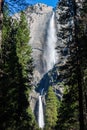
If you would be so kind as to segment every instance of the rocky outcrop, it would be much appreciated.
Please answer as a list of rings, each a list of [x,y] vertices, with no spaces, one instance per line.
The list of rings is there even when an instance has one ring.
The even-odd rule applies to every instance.
[[[54,91],[57,96],[61,99],[63,95],[64,85],[66,82],[67,72],[71,73],[70,72],[70,69],[68,65],[68,63],[70,56],[70,45],[72,41],[72,29],[74,25],[73,17],[71,13],[72,11],[72,4],[67,2],[67,0],[61,0],[58,5],[55,11],[55,20],[57,36],[57,42],[56,46],[57,54],[57,61],[53,68],[46,73],[44,75],[43,70],[43,54],[44,44],[46,47],[47,33],[49,22],[53,12],[52,7],[47,7],[46,5],[42,4],[37,4],[28,8],[25,12],[26,14],[30,30],[30,38],[31,36],[29,43],[32,47],[33,52],[32,55],[34,62],[35,69],[34,70],[34,82],[33,82],[35,87],[32,91],[29,99],[31,107],[37,118],[38,114],[38,100],[39,96],[43,90],[43,95],[42,95],[44,107],[45,105],[45,96],[48,90],[49,85],[50,86],[53,86]],[[72,2],[72,1],[73,0],[69,1]]]
[[[59,87],[57,86],[59,71],[58,73],[58,68],[57,64],[48,72],[44,74],[43,65],[43,54],[44,46],[46,46],[46,43],[48,30],[50,19],[52,15],[53,11],[52,7],[49,7],[43,4],[37,4],[35,5],[30,7],[26,9],[25,13],[27,18],[30,31],[30,38],[31,36],[29,43],[32,47],[32,56],[34,60],[34,67],[35,65],[34,74],[34,79],[33,83],[35,87],[32,91],[30,95],[29,101],[33,112],[35,112],[36,118],[37,116],[37,112],[36,114],[38,107],[37,107],[38,102],[39,94],[41,94],[42,89],[43,91],[43,101],[45,107],[45,96],[47,92],[49,86],[53,86],[55,92],[57,96],[61,99],[62,93],[63,88],[61,84]],[[59,48],[57,55],[58,62],[60,62],[60,50]],[[57,46],[62,46],[60,41],[60,45],[59,42],[59,41],[58,40]],[[51,44],[50,46],[52,46]]]
[[[70,56],[70,47],[72,40],[72,30],[74,25],[72,13],[70,13],[74,10],[72,10],[72,6],[71,2],[73,1],[70,1],[70,3],[66,1],[68,0],[61,0],[58,4],[58,6],[56,8],[56,18],[57,28],[57,32],[58,44],[57,49],[60,55],[60,57],[58,65],[58,69],[60,74],[61,80],[61,81],[66,82],[66,77],[68,69],[69,71],[67,64],[68,60]]]
[[[47,44],[46,42],[48,37],[47,37],[49,26],[50,20],[53,13],[53,11],[52,7],[48,7],[47,5],[43,4],[36,4],[36,5],[28,7],[25,11],[27,19],[30,32],[30,39],[29,44],[31,45],[32,49],[32,56],[34,60],[34,66],[35,66],[33,74],[34,79],[33,82],[34,87],[31,93],[30,94],[29,100],[30,104],[31,107],[33,112],[35,112],[37,111],[38,107],[37,107],[39,95],[40,95],[42,90],[43,90],[43,94],[44,106],[45,104],[45,96],[47,92],[49,86],[53,86],[55,92],[58,97],[61,98],[62,94],[62,89],[61,85],[59,88],[57,85],[59,72],[58,70],[58,66],[56,63],[55,66],[51,69],[53,70],[47,71],[49,72],[44,73],[43,58],[44,50],[45,48],[46,50],[44,51],[49,51],[50,53],[52,55],[53,52],[51,52],[47,49],[46,48]],[[60,49],[58,49],[57,57],[57,59],[60,64],[60,58],[61,60],[60,53]],[[57,46],[61,47],[64,46],[61,42],[58,41]],[[20,14],[15,14],[16,19],[20,20]],[[49,49],[53,50],[50,48],[49,48]],[[36,113],[34,114],[38,115]],[[51,43],[53,44],[52,41]],[[49,58],[48,61],[49,63]],[[52,27],[54,27],[53,25]],[[50,46],[52,46],[51,44]],[[47,52],[46,54],[48,54]],[[55,26],[56,28],[56,25]]]
[[[57,39],[58,37],[57,49],[60,54],[60,60],[58,66],[60,75],[62,75],[62,79],[65,81],[64,77],[65,79],[66,77],[66,71],[69,71],[70,74],[70,69],[68,65],[68,61],[69,63],[71,52],[72,54],[74,50],[73,49],[73,44],[74,46],[73,42],[74,32],[75,34],[74,29],[75,27],[74,14],[75,16],[74,11],[75,10],[74,7],[74,1],[70,0],[71,1],[65,0],[60,0],[60,1],[57,6],[56,9],[56,15],[57,31]],[[80,7],[76,10],[77,12],[79,18],[80,16],[80,10],[82,7],[82,2],[84,1],[80,0],[76,0],[76,1],[75,5],[76,3],[77,7]]]
[[[37,109],[38,100],[39,94],[40,94],[42,90],[44,90],[43,95],[44,95],[44,99],[49,86],[53,86],[55,92],[57,96],[61,99],[63,91],[63,85],[56,85],[59,84],[57,83],[62,81],[61,70],[58,68],[61,68],[61,66],[65,65],[67,58],[67,48],[65,42],[60,35],[61,30],[61,26],[58,19],[59,15],[57,11],[59,11],[59,7],[56,11],[56,15],[55,19],[56,19],[55,23],[57,28],[58,37],[57,44],[57,64],[48,72],[44,74],[43,71],[43,54],[44,44],[46,47],[47,34],[49,23],[51,17],[53,12],[52,7],[49,7],[43,4],[37,4],[35,5],[30,7],[25,11],[27,18],[30,31],[30,38],[31,36],[29,43],[32,47],[32,52],[33,50],[32,57],[33,55],[35,69],[34,70],[34,79],[33,83],[35,87],[32,91],[30,95],[30,104],[33,111]],[[62,73],[64,73],[63,71]]]
[[[33,79],[34,88],[30,94],[29,100],[30,104],[31,107],[33,112],[36,116],[37,119],[38,115],[38,102],[39,96],[41,91],[40,90],[44,87],[42,86],[41,88],[41,85],[43,82],[44,73],[42,72],[44,71],[43,68],[43,53],[44,47],[46,43],[47,36],[47,32],[49,21],[53,11],[52,7],[48,7],[47,5],[43,4],[36,4],[36,5],[28,7],[25,12],[26,14],[27,19],[29,27],[30,33],[30,39],[29,44],[31,45],[32,49],[32,56],[34,60],[34,68],[35,66],[33,74],[34,81]],[[45,97],[43,94],[43,99],[45,99]],[[45,80],[46,82],[46,78],[47,78],[46,76]]]
[[[47,30],[49,21],[52,14],[52,7],[48,7],[47,5],[43,4],[37,4],[28,8],[27,9],[25,12],[27,17],[28,22],[30,31],[30,39],[29,43],[32,47],[32,51],[33,51],[32,55],[34,60],[34,64],[35,68],[34,73],[34,84],[37,84],[39,82],[43,75],[43,62],[42,57],[45,41],[46,43],[47,34]]]

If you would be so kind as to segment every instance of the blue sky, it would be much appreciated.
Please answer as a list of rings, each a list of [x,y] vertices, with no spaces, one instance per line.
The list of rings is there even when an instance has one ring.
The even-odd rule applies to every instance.
[[[44,3],[48,5],[48,6],[52,6],[55,7],[58,1],[59,0],[28,0],[26,1],[32,4],[39,3]]]
[[[25,1],[19,0],[19,3],[23,2],[21,6],[17,4],[16,3],[15,1],[17,0],[10,1],[12,0],[4,0],[5,4],[7,2],[9,6],[10,11],[9,15],[10,13],[10,15],[20,11],[21,10],[26,9],[24,8],[28,6],[28,4],[30,4],[43,3],[48,5],[49,6],[53,6],[55,8],[57,3],[58,3],[59,0],[23,0]],[[25,5],[25,4],[25,2],[27,6],[22,6]],[[13,3],[13,7],[12,5]],[[23,3],[24,3],[24,4],[23,4]]]

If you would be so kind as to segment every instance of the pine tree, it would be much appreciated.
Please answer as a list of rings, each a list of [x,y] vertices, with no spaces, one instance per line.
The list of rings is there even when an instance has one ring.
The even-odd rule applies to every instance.
[[[60,106],[58,110],[58,118],[57,125],[55,129],[58,130],[56,129],[63,130],[79,130],[79,121],[78,117],[79,118],[78,103],[78,92],[77,85],[75,84],[72,85],[74,86],[65,86],[64,88],[64,92],[62,100],[60,103]]]
[[[78,120],[80,121],[80,129],[82,130],[84,126],[83,119],[83,112],[82,107],[83,109],[82,96],[82,83],[81,79],[82,79],[80,60],[81,60],[80,49],[78,38],[78,29],[79,13],[78,15],[77,10],[80,11],[79,7],[77,2],[70,0],[63,0],[65,1],[61,1],[59,5],[61,10],[64,8],[65,10],[60,14],[59,19],[65,26],[62,25],[61,28],[62,36],[61,34],[63,41],[64,39],[64,44],[66,44],[68,52],[67,51],[68,56],[66,64],[63,66],[61,68],[66,70],[63,76],[63,77],[65,80],[65,84],[68,85],[68,89],[67,96],[63,96],[62,106],[63,112],[64,110],[66,114],[68,111],[70,116],[67,118],[63,118],[65,117],[63,115],[58,117],[61,118],[58,120],[61,120],[60,127],[61,125],[60,130],[63,129],[79,129],[79,125]],[[73,99],[73,96],[71,96],[71,98],[70,107],[74,104],[77,104],[78,100],[79,102],[79,107],[75,107],[73,111],[69,111],[73,109],[71,108],[69,108],[67,104],[68,100],[70,100],[68,96],[72,95],[74,92],[76,96],[78,92],[79,97],[79,99],[77,95],[76,100]],[[72,118],[74,118],[73,123],[69,122]],[[71,127],[72,127],[73,124],[73,128],[69,128],[71,123]],[[75,110],[77,113],[78,114],[74,114]],[[79,114],[79,118],[77,118],[77,115]],[[60,115],[62,114],[62,111],[59,112],[61,113]],[[77,121],[77,126],[75,125],[76,123]],[[75,91],[75,89],[77,90],[79,91]],[[72,93],[70,93],[71,91]],[[82,127],[81,125],[82,123]],[[78,112],[79,110],[79,113]],[[68,119],[68,122],[67,120]]]
[[[31,54],[31,48],[28,44],[29,38],[29,33],[26,20],[21,18],[25,18],[23,12],[21,15],[20,22],[15,21],[12,23],[10,18],[9,16],[5,16],[3,22],[3,32],[2,30],[3,35],[3,39],[1,51],[2,57],[1,56],[3,63],[2,61],[1,68],[3,73],[2,74],[0,78],[1,79],[0,86],[1,91],[0,95],[1,100],[0,117],[1,121],[0,122],[1,123],[0,126],[2,130],[26,130],[37,129],[34,117],[32,113],[30,108],[28,99],[29,97],[29,92],[32,86],[31,81],[32,83],[32,74],[33,70]]]
[[[83,96],[83,107],[84,121],[84,129],[86,130],[87,128],[87,92],[86,94],[87,90],[86,83],[87,85],[86,81],[87,71],[87,44],[86,46],[87,38],[87,9],[86,11],[87,7],[87,1],[85,0],[83,3],[83,8],[81,10],[81,17],[79,21],[79,34],[78,38],[81,49],[80,53],[81,57],[80,61],[81,65],[82,80],[82,84]]]
[[[50,85],[48,92],[46,102],[46,106],[45,119],[45,126],[46,124],[45,129],[48,130],[53,130],[56,124],[57,118],[57,113],[58,103],[57,98],[54,92],[52,87]]]

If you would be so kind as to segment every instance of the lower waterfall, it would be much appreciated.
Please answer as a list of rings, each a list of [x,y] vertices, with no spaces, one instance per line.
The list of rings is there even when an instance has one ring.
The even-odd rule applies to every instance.
[[[38,118],[39,128],[44,128],[44,120],[43,107],[42,100],[42,96],[40,94],[39,99],[39,117]]]

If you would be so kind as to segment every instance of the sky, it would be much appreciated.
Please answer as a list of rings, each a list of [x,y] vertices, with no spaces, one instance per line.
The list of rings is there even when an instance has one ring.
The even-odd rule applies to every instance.
[[[25,1],[19,0],[19,3],[23,2],[22,3],[22,6],[20,6],[16,3],[16,0],[11,0],[13,1],[9,0],[4,0],[4,2],[8,4],[10,12],[9,14],[12,15],[17,12],[21,12],[20,11],[25,9],[28,5],[29,5],[33,4],[31,5],[38,3],[43,3],[48,5],[49,6],[53,6],[51,7],[55,8],[57,3],[58,3],[59,0],[23,0]],[[25,2],[27,6],[24,6],[23,5],[25,5]],[[23,3],[24,1],[24,4]],[[13,6],[12,7],[12,5],[13,5]]]
[[[48,4],[46,5],[51,6],[55,7],[58,1],[59,0],[27,0],[30,4],[41,3]]]

